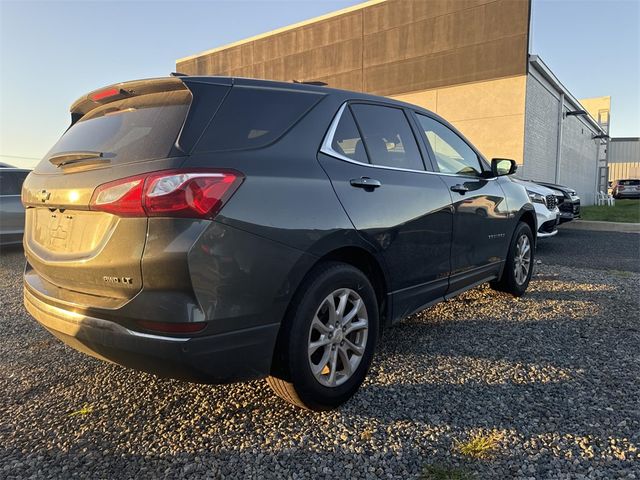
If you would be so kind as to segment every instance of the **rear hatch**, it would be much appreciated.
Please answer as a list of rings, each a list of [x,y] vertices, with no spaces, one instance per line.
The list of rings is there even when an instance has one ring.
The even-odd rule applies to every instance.
[[[177,141],[188,113],[192,98],[191,93],[178,78],[161,79],[123,83],[94,92],[82,98],[72,106],[72,124],[23,184],[22,197],[26,210],[24,245],[28,262],[25,278],[28,284],[57,298],[81,303],[89,297],[93,306],[114,307],[133,297],[142,287],[141,260],[146,240],[148,219],[144,217],[127,217],[92,209],[92,197],[98,186],[122,178],[159,170],[177,168],[183,163],[184,155]]]

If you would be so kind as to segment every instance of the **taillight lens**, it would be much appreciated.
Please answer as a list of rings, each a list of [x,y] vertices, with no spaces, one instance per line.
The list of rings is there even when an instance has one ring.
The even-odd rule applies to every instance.
[[[94,192],[90,206],[92,210],[103,211],[122,216],[172,216],[199,218],[213,218],[240,185],[244,178],[239,172],[228,170],[167,170],[121,179],[101,185]]]
[[[144,183],[144,178],[135,178],[137,179],[120,180],[105,184],[97,188],[91,201],[91,208],[95,210],[105,211],[123,216],[144,216],[145,212],[141,203]]]

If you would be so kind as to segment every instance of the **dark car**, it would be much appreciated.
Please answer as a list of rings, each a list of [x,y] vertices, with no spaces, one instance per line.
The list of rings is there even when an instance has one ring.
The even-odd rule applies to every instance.
[[[560,211],[560,223],[564,223],[576,219],[580,218],[580,214],[581,200],[574,189],[566,186],[547,182],[535,181],[533,182],[546,187],[554,191],[556,195],[557,205]]]
[[[614,182],[612,190],[612,194],[615,199],[634,198],[640,198],[640,179],[621,179]]]
[[[25,210],[21,202],[21,190],[23,182],[28,174],[30,170],[11,167],[10,166],[0,165],[0,246],[22,243],[25,220]]]
[[[316,86],[245,79],[184,76],[122,83],[97,90],[77,100],[71,108],[72,124],[26,180],[22,202],[27,206],[25,307],[50,332],[72,347],[102,359],[161,375],[198,382],[223,383],[266,377],[276,393],[290,402],[313,410],[339,406],[355,393],[367,373],[381,330],[409,315],[485,282],[518,296],[524,294],[533,270],[536,222],[526,190],[506,176],[515,171],[514,161],[494,159],[490,165],[450,124],[427,110],[389,99]]]

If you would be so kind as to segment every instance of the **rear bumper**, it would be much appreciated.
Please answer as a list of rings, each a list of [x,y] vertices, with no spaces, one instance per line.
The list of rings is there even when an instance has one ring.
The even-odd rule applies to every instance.
[[[619,191],[614,195],[613,196],[618,199],[629,198],[640,198],[640,191],[628,191],[624,190],[626,191]]]
[[[161,376],[203,383],[228,383],[264,377],[269,373],[279,324],[264,325],[221,334],[196,337],[173,337],[148,334],[134,331],[112,321],[93,317],[52,305],[25,286],[24,295],[25,306],[31,315],[50,332],[72,348],[100,359]]]

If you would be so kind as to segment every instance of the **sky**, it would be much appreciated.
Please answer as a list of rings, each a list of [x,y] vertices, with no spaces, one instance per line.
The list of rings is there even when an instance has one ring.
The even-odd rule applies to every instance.
[[[0,0],[0,162],[27,167],[33,167],[66,129],[70,121],[69,106],[81,95],[105,85],[129,79],[164,76],[175,70],[176,59],[359,3],[346,0],[325,0],[145,1],[16,1]],[[611,136],[640,136],[640,39],[638,29],[640,18],[640,0],[533,0],[531,52],[539,55],[568,89],[578,98],[612,95]]]

